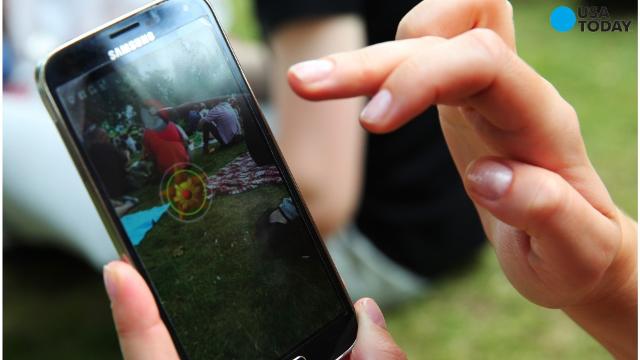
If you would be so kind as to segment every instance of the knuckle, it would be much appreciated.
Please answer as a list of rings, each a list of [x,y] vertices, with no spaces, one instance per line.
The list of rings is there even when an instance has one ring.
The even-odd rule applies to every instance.
[[[376,66],[375,55],[372,50],[368,48],[365,48],[361,50],[354,53],[355,61],[358,65],[358,81],[364,82],[374,77],[378,72],[378,66]]]
[[[564,104],[564,117],[569,125],[571,125],[573,130],[579,132],[579,120],[577,111],[574,106],[569,103],[568,102],[563,100]]]
[[[424,59],[421,54],[417,54],[410,57],[403,62],[402,62],[397,71],[388,78],[386,82],[386,86],[393,89],[399,93],[406,92],[408,87],[411,84],[419,84],[423,85],[429,81],[426,75],[427,69],[424,64]],[[422,91],[420,96],[408,96],[408,98],[421,98],[430,92],[426,86]],[[431,87],[438,89],[438,82],[432,82]]]
[[[505,6],[505,10],[506,14],[509,18],[513,18],[513,6],[510,1],[504,1]]]
[[[415,23],[412,18],[413,18],[412,13],[410,12],[403,16],[399,23],[396,34],[396,40],[400,40],[404,39],[417,37],[417,31],[415,27]]]
[[[539,77],[546,86],[547,92],[553,96],[552,100],[554,112],[553,117],[554,121],[546,122],[544,126],[539,130],[549,133],[558,134],[562,134],[565,143],[570,144],[577,148],[582,148],[583,146],[579,116],[576,108],[561,96],[556,87],[543,77]],[[581,155],[576,159],[581,159],[585,155],[581,153],[574,153]]]
[[[558,123],[549,125],[556,127],[556,133],[565,134],[566,142],[570,143],[579,148],[582,141],[580,125],[578,114],[575,108],[565,100],[563,98],[562,103],[559,109]]]
[[[475,4],[487,14],[493,16],[497,15],[499,16],[509,12],[512,8],[510,2],[505,0],[475,0],[476,2]]]
[[[577,121],[578,117],[577,111],[576,111],[575,107],[566,101],[564,101],[564,105],[565,117],[570,120],[573,121]]]
[[[421,37],[421,36],[426,35],[427,30],[429,27],[429,22],[425,18],[431,11],[434,1],[432,0],[422,0],[403,16],[397,27],[396,40]]]
[[[418,56],[412,56],[406,60],[405,61],[402,65],[403,69],[406,73],[410,74],[414,74],[416,76],[416,80],[420,80],[420,74],[423,72],[424,66],[422,59]]]
[[[490,9],[498,12],[502,11],[506,9],[509,2],[505,0],[484,0],[487,5]]]
[[[506,47],[501,37],[495,31],[485,28],[477,28],[471,30],[466,33],[467,37],[474,47],[482,51],[487,61],[494,63],[503,59],[506,53]]]
[[[546,176],[539,181],[532,191],[532,196],[527,208],[527,213],[530,218],[539,224],[545,222],[549,219],[561,213],[569,206],[568,201],[567,193],[562,185],[562,179],[558,174],[552,173]]]

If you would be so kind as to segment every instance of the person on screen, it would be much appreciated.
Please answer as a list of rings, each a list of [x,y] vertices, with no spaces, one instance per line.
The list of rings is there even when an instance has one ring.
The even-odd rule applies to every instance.
[[[201,118],[204,118],[207,114],[209,110],[204,102],[201,102],[199,106],[199,114]]]
[[[92,163],[105,187],[111,202],[117,215],[121,216],[125,214],[138,203],[138,199],[126,195],[126,191],[131,191],[134,187],[130,182],[130,175],[127,170],[127,166],[130,160],[128,151],[123,151],[113,144],[107,132],[102,128],[95,125],[90,125],[86,132],[84,138],[88,153]]]
[[[85,134],[85,144],[90,158],[101,180],[104,184],[110,198],[118,198],[124,195],[128,189],[126,168],[128,161],[127,155],[115,146],[104,129],[95,125],[90,125]]]
[[[213,136],[218,142],[222,146],[230,145],[236,142],[241,134],[241,129],[238,111],[231,105],[231,100],[227,100],[219,103],[209,110],[204,117],[200,120],[199,127],[202,131],[203,137],[203,154],[209,154],[208,148],[210,136]]]
[[[145,129],[143,133],[143,143],[145,156],[152,158],[160,175],[164,175],[168,170],[173,168],[175,165],[189,162],[190,158],[187,145],[188,141],[188,137],[182,128],[170,120],[169,111],[163,107],[161,103],[155,100],[149,100],[144,103],[148,106],[144,107],[140,111],[143,124]]]

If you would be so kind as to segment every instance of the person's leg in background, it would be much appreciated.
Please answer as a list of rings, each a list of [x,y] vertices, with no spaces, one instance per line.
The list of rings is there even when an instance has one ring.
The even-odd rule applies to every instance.
[[[222,145],[222,140],[221,140],[217,130],[216,126],[210,122],[204,122],[202,126],[203,148],[203,154],[206,155],[209,153],[209,148],[210,134]]]

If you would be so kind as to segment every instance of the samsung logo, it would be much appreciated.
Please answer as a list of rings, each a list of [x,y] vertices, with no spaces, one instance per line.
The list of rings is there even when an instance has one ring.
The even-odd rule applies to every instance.
[[[151,32],[146,33],[115,48],[108,51],[109,58],[113,61],[131,52],[148,44],[156,39],[155,34]]]

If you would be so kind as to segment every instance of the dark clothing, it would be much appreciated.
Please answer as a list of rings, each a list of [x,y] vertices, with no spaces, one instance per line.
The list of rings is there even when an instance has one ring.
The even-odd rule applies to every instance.
[[[401,265],[418,274],[431,277],[456,267],[474,255],[484,242],[484,234],[477,213],[465,192],[446,145],[435,108],[431,108],[397,131],[383,135],[369,135],[366,156],[365,182],[363,196],[356,220],[357,227],[384,253]],[[359,14],[365,21],[369,44],[393,40],[400,20],[419,1],[397,0],[257,0],[257,11],[266,36],[280,26],[296,20],[343,14]]]
[[[185,131],[188,136],[190,136],[194,134],[198,128],[198,125],[201,119],[201,118],[200,114],[196,111],[192,110],[188,112],[187,121],[187,125]]]
[[[127,180],[126,163],[127,161],[125,157],[115,146],[110,143],[96,143],[89,146],[88,151],[89,156],[94,167],[98,173],[98,177],[103,183],[110,198],[114,199],[123,196],[128,189]]]
[[[209,151],[209,147],[210,135],[212,135],[218,142],[221,146],[224,143],[219,135],[218,130],[214,124],[209,122],[204,122],[202,125],[203,150],[203,152],[206,155]]]

